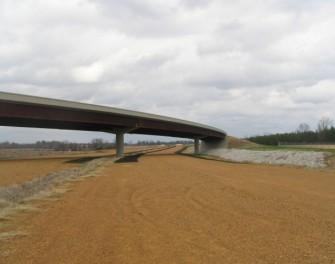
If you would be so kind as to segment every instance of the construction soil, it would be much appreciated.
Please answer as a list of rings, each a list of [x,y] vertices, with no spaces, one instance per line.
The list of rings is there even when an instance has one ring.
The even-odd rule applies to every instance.
[[[20,152],[20,150],[1,150],[4,159],[0,161],[0,187],[12,184],[18,184],[50,173],[64,170],[75,167],[81,166],[86,161],[101,157],[115,156],[115,149],[110,150],[93,151],[79,152],[59,152],[55,151],[47,152],[43,151],[43,156],[38,156],[39,151],[30,150],[30,151],[25,150]],[[160,146],[141,146],[137,147],[125,147],[125,153],[129,153],[139,151],[152,149],[162,147]]]
[[[72,185],[72,191],[66,193],[56,202],[40,202],[41,213],[19,215],[11,224],[11,229],[26,232],[26,236],[14,238],[6,242],[0,242],[0,263],[69,263],[225,263],[335,263],[335,174],[330,172],[275,166],[228,163],[173,154],[176,148],[142,156],[136,161],[120,163],[110,163],[101,171],[100,175]]]

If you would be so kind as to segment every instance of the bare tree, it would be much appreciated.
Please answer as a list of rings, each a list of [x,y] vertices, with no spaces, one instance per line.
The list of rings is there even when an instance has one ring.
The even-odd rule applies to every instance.
[[[92,138],[91,144],[93,149],[96,150],[102,150],[104,146],[104,140],[100,138],[94,138],[93,140]]]
[[[299,136],[301,141],[304,142],[306,141],[307,133],[308,132],[310,131],[310,126],[306,123],[302,123],[298,126],[297,133]]]
[[[325,141],[329,140],[328,135],[330,130],[333,126],[333,120],[327,117],[323,117],[323,118],[319,120],[318,125],[318,132],[317,130],[318,136],[318,140],[322,142],[327,142]]]
[[[298,127],[297,132],[300,133],[305,133],[309,131],[310,131],[310,126],[306,123],[301,123]]]
[[[320,119],[318,123],[318,131],[321,132],[322,132],[329,129],[333,126],[333,120],[327,117],[324,117]]]

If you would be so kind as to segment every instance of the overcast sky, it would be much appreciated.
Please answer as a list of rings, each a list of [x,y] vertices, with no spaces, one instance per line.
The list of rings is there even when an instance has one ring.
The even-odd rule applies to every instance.
[[[0,91],[18,93],[98,104],[164,115],[202,123],[222,129],[233,135],[241,137],[259,134],[294,131],[302,121],[316,129],[317,121],[323,117],[335,118],[335,2],[331,0],[130,0],[69,0],[65,1],[43,0],[0,0]],[[97,136],[92,133],[87,133],[5,128],[0,128],[0,141],[8,140],[25,141],[39,139],[66,139],[80,141]]]

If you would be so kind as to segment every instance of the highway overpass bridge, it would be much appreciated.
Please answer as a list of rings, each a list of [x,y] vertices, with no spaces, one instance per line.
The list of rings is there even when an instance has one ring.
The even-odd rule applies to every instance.
[[[197,154],[207,149],[226,147],[227,143],[226,138],[226,132],[210,126],[183,120],[157,115],[115,108],[89,104],[61,100],[31,96],[10,93],[0,92],[0,126],[7,126],[58,129],[90,131],[98,131],[116,134],[116,146],[117,156],[123,156],[124,150],[124,133],[166,136],[173,137],[193,139],[195,147],[195,153]]]

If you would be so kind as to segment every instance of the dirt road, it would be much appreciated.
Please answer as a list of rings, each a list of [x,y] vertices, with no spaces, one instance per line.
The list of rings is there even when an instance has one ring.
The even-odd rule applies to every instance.
[[[335,263],[335,174],[309,170],[272,166],[235,164],[199,159],[171,154],[173,150],[142,156],[138,162],[110,164],[100,176],[75,184],[72,191],[67,193],[59,201],[43,206],[46,210],[36,214],[22,216],[16,222],[16,229],[27,232],[27,236],[0,243],[0,263],[100,263],[270,263]]]

